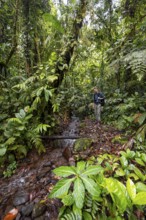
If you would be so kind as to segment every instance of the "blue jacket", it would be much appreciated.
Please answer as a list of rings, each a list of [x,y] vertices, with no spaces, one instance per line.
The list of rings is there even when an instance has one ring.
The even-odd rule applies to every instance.
[[[96,105],[101,104],[101,103],[104,99],[104,95],[100,92],[96,93],[94,93],[94,102]]]

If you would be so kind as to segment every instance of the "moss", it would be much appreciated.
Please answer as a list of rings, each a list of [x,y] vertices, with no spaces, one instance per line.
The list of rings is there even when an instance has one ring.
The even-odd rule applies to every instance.
[[[90,147],[92,143],[92,139],[88,138],[81,138],[77,140],[76,140],[74,144],[74,151],[78,152],[81,151],[85,150]]]

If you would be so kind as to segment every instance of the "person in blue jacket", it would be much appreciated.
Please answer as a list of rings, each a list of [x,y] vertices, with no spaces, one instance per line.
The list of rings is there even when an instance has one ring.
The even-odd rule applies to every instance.
[[[99,122],[101,121],[101,113],[102,107],[104,104],[104,94],[103,96],[102,91],[101,93],[97,87],[94,87],[94,98],[93,96],[94,102],[94,109],[95,117],[98,123]]]

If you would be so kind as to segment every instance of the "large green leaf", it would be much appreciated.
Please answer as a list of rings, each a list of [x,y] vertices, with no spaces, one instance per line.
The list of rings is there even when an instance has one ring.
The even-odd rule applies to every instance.
[[[25,118],[26,114],[24,110],[22,108],[19,113],[15,113],[15,117],[19,119],[21,119]]]
[[[122,183],[115,179],[111,178],[105,178],[105,186],[107,190],[111,195],[112,198],[116,205],[119,209],[120,211],[124,212],[126,210],[128,203],[128,199],[125,186]]]
[[[129,178],[127,181],[126,185],[127,189],[129,195],[132,200],[135,198],[136,194],[136,188],[132,180]]]
[[[84,211],[83,214],[83,220],[92,220],[92,217],[88,212]]]
[[[143,113],[143,114],[139,116],[138,121],[141,126],[143,123],[146,119],[146,113]]]
[[[57,77],[59,76],[53,75],[49,75],[47,78],[48,81],[52,83],[59,78]]]
[[[57,198],[61,198],[63,195],[67,195],[69,189],[72,182],[73,182],[74,178],[70,179],[63,179],[59,181],[58,182],[54,187],[51,193],[50,192],[49,198],[55,198],[55,197]]]
[[[4,156],[7,150],[7,148],[6,147],[2,147],[1,149],[0,147],[0,156]]]
[[[128,161],[125,156],[121,156],[123,157],[120,157],[120,161],[122,166],[122,168],[126,168],[128,165]]]
[[[119,176],[125,176],[125,173],[123,169],[122,168],[118,168],[116,171],[116,175]]]
[[[74,183],[74,189],[73,194],[76,206],[80,209],[84,208],[83,207],[85,195],[85,188],[83,183],[81,179],[80,178],[76,178],[75,182]]]
[[[25,111],[22,109],[21,108],[19,115],[20,113],[21,118],[24,118],[26,115]]]
[[[79,173],[85,169],[85,165],[87,164],[83,161],[81,161],[77,163],[77,173]]]
[[[86,189],[90,194],[96,198],[99,198],[100,196],[100,189],[97,188],[97,185],[93,179],[89,178],[86,176],[81,176],[81,178],[84,184]]]
[[[133,203],[137,205],[146,205],[146,192],[139,192],[133,200]]]
[[[101,172],[103,172],[104,169],[100,166],[99,166],[93,165],[95,166],[90,166],[81,174],[86,175],[95,175]]]
[[[45,89],[44,90],[45,98],[46,102],[48,102],[50,95],[51,97],[51,92],[49,90]]]
[[[136,184],[136,188],[137,192],[146,192],[146,185],[145,184],[141,182],[137,182]]]
[[[36,95],[38,98],[42,93],[44,89],[44,87],[41,87],[37,90]]]
[[[142,160],[146,163],[146,154],[144,153],[142,153],[141,156]]]
[[[146,179],[142,172],[136,167],[134,167],[134,170],[133,170],[138,177],[143,181]]]
[[[143,159],[137,158],[135,158],[135,161],[142,166],[145,166],[145,163],[141,160]]]
[[[65,196],[64,196],[62,200],[63,204],[66,206],[70,206],[74,203],[74,199],[72,195],[70,194]]]
[[[60,166],[62,167],[59,167],[53,170],[53,172],[57,175],[62,177],[66,177],[74,174],[75,175],[76,174],[75,169],[74,167],[64,166]]]
[[[135,156],[135,152],[128,149],[126,151],[126,158],[133,158]]]

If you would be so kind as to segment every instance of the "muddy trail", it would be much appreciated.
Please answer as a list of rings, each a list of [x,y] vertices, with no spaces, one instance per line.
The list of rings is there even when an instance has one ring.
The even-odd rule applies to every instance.
[[[117,154],[121,150],[123,146],[119,143],[113,140],[116,136],[121,135],[121,132],[111,127],[106,125],[98,124],[91,120],[87,119],[81,122],[77,120],[73,120],[67,127],[63,132],[62,135],[78,135],[81,137],[87,137],[92,139],[92,143],[90,147],[86,150],[80,151],[79,153],[75,153],[73,149],[73,145],[76,140],[65,139],[67,140],[54,140],[56,141],[45,140],[46,152],[40,155],[39,156],[35,149],[31,151],[26,158],[18,162],[18,166],[14,175],[8,178],[0,177],[0,219],[3,220],[5,215],[6,217],[10,210],[16,209],[18,213],[16,216],[15,220],[57,220],[58,212],[60,206],[61,206],[60,202],[56,199],[52,200],[48,199],[48,195],[51,190],[53,186],[59,179],[53,174],[52,170],[58,166],[67,165],[74,165],[76,162],[76,157],[80,160],[86,160],[93,156],[95,157],[100,154],[107,153],[112,153]]]

